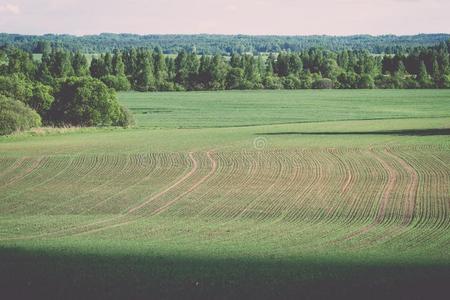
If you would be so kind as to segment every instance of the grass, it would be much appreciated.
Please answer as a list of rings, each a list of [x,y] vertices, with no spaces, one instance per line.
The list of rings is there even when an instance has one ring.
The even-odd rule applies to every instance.
[[[0,292],[18,297],[95,298],[209,298],[213,297],[292,298],[303,297],[392,298],[436,298],[449,291],[447,282],[450,274],[449,230],[450,148],[450,91],[267,91],[180,93],[122,93],[119,100],[137,115],[138,127],[129,130],[105,128],[29,133],[0,138],[0,273],[1,279]]]
[[[320,91],[309,90],[301,91],[243,91],[172,93],[157,93],[150,95],[138,92],[118,94],[137,117],[138,124],[142,127],[178,128],[231,127],[333,121],[358,120],[428,118],[449,117],[448,100],[450,94],[449,90],[402,90],[330,91],[326,90]]]

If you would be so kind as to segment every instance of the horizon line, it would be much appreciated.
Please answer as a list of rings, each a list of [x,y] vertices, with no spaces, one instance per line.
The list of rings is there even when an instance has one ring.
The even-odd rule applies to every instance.
[[[409,34],[399,34],[387,33],[379,34],[359,33],[338,35],[332,34],[263,34],[234,33],[164,33],[143,33],[121,32],[102,32],[91,34],[84,34],[80,35],[72,33],[50,33],[52,32],[37,34],[24,33],[10,32],[0,32],[0,34],[12,35],[33,36],[46,36],[50,35],[59,36],[69,36],[80,37],[95,36],[111,34],[112,35],[126,35],[149,36],[195,36],[199,35],[220,36],[230,36],[228,37],[239,36],[264,37],[269,36],[292,37],[348,37],[359,36],[382,37],[386,36],[403,37],[408,37],[426,35],[450,35],[450,33],[442,32],[419,33]]]

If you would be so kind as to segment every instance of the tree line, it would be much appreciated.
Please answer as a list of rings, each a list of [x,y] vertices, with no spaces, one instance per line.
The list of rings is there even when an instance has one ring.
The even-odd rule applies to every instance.
[[[380,36],[361,35],[347,36],[325,36],[321,35],[309,36],[277,36],[221,35],[204,34],[192,35],[146,35],[105,33],[98,35],[77,36],[48,34],[39,36],[35,35],[27,35],[0,33],[0,45],[12,45],[33,53],[42,53],[47,45],[68,50],[74,52],[78,50],[87,53],[100,53],[111,52],[115,49],[125,50],[132,47],[152,49],[159,46],[165,54],[175,54],[182,50],[189,52],[195,51],[200,54],[212,54],[251,53],[255,54],[286,51],[297,52],[313,48],[321,48],[332,51],[353,50],[366,50],[372,53],[381,54],[386,53],[395,54],[416,47],[426,47],[433,46],[450,39],[450,34],[424,34],[409,36],[384,35]]]
[[[336,52],[314,48],[299,52],[283,52],[267,55],[239,54],[235,53],[230,56],[214,55],[199,55],[194,52],[181,51],[176,55],[166,55],[158,48],[152,50],[141,48],[132,48],[124,51],[118,50],[93,57],[90,63],[84,54],[78,52],[74,53],[59,49],[44,52],[40,64],[29,59],[30,69],[26,73],[37,81],[52,86],[55,78],[61,78],[71,76],[92,76],[115,90],[158,91],[226,90],[241,89],[289,89],[334,88],[338,89],[377,88],[450,88],[449,44],[443,43],[435,47],[411,49],[408,54],[384,55],[374,55],[366,51],[351,51],[347,50]]]

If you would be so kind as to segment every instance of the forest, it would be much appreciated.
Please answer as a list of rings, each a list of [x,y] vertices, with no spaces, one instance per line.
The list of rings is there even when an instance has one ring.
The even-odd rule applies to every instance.
[[[81,36],[48,34],[39,36],[35,35],[27,35],[0,33],[0,45],[12,45],[34,53],[43,53],[46,43],[50,43],[52,46],[72,51],[81,51],[87,53],[98,53],[111,52],[115,49],[125,50],[131,48],[147,48],[152,49],[159,46],[164,54],[175,54],[182,50],[189,52],[195,51],[200,54],[263,53],[290,51],[296,52],[306,50],[310,48],[321,48],[332,51],[353,50],[365,50],[377,54],[394,54],[415,47],[426,47],[433,46],[450,39],[450,34],[423,34],[408,36],[385,35],[379,36],[364,35],[338,36],[313,35],[309,36],[281,36],[265,35],[261,36],[241,35],[220,35],[206,34],[184,35],[173,34],[161,35],[148,35],[104,33],[99,35],[91,35]]]

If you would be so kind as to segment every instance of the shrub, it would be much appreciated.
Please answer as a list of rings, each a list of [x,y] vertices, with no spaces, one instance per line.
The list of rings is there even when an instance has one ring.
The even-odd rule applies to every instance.
[[[0,135],[10,134],[17,131],[27,130],[33,127],[37,127],[41,125],[41,119],[39,115],[33,110],[25,105],[23,102],[16,100],[0,95]]]
[[[283,88],[283,86],[279,77],[274,75],[266,75],[263,80],[263,84],[266,89],[272,89],[274,90]]]
[[[332,80],[327,78],[317,79],[313,84],[313,88],[316,89],[333,89],[334,85]]]
[[[117,126],[128,127],[134,126],[135,125],[135,121],[133,116],[129,109],[125,107],[121,106],[120,109],[120,116],[117,121]]]
[[[299,78],[292,74],[291,74],[286,77],[285,76],[282,80],[283,87],[286,89],[297,89],[301,88],[301,83]]]
[[[120,76],[108,75],[100,78],[101,81],[110,88],[112,88],[117,91],[127,91],[131,89],[131,85],[126,76]]]
[[[360,78],[358,84],[358,88],[363,89],[372,89],[375,87],[375,83],[372,77],[368,74],[363,74]]]

